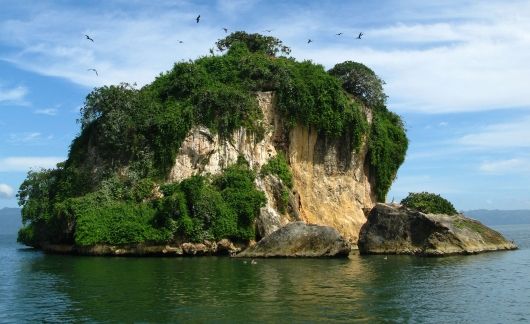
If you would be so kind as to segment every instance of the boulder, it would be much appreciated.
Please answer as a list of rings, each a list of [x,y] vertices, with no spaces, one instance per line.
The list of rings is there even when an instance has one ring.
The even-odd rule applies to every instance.
[[[515,244],[507,240],[499,233],[487,227],[475,220],[468,218],[463,215],[427,214],[394,204],[390,205],[379,203],[370,211],[366,223],[362,226],[358,243],[360,254],[407,254],[431,256],[439,256],[455,254],[471,254],[488,251],[517,249]]]
[[[269,235],[265,237],[253,246],[236,255],[236,257],[247,257],[251,258],[264,257],[347,257],[351,249],[350,243],[341,236],[337,230],[332,227],[309,224],[299,221],[287,224]]]

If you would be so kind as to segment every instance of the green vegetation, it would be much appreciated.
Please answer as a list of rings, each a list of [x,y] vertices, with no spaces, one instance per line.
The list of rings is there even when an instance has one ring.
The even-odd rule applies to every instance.
[[[271,174],[272,175],[276,175],[282,182],[282,186],[280,195],[279,199],[279,205],[278,207],[280,212],[285,212],[289,202],[289,193],[293,186],[293,177],[291,171],[284,154],[280,151],[276,156],[270,159],[266,164],[262,166],[261,171],[261,175],[264,176]]]
[[[342,83],[343,88],[349,93],[353,95],[358,99],[364,102],[368,106],[373,107],[384,106],[386,102],[387,97],[384,93],[383,89],[384,81],[377,76],[373,71],[363,64],[361,63],[350,61],[346,61],[336,65],[328,72],[332,75],[338,78]]]
[[[372,93],[382,96],[381,80],[365,66],[362,93],[353,91],[351,86],[357,79],[341,77],[345,70],[338,67],[354,70],[359,66],[348,62],[338,65],[328,73],[323,66],[307,61],[300,62],[278,54],[289,55],[290,49],[274,37],[236,32],[217,42],[217,47],[225,53],[219,56],[205,56],[193,61],[177,62],[171,70],[158,76],[154,82],[139,89],[126,84],[100,87],[88,94],[79,119],[80,133],[72,142],[67,160],[53,169],[29,173],[18,194],[25,227],[20,231],[19,240],[32,246],[44,241],[85,245],[99,243],[123,244],[137,242],[162,242],[180,239],[199,241],[203,239],[228,237],[243,240],[254,239],[254,219],[265,197],[256,190],[253,181],[255,176],[244,161],[226,169],[222,175],[211,177],[193,177],[178,184],[164,185],[183,139],[193,126],[201,125],[223,138],[227,138],[242,126],[253,133],[256,141],[263,137],[262,114],[255,97],[256,91],[275,91],[277,108],[288,128],[300,124],[313,129],[323,136],[349,139],[353,151],[358,150],[368,133],[370,165],[380,201],[384,198],[406,151],[406,139],[402,123],[398,116],[387,111],[383,102],[373,99]],[[261,170],[262,174],[276,174],[285,186],[282,198],[286,206],[292,179],[285,157],[279,155]],[[370,129],[364,113],[366,106],[374,111],[374,120]],[[164,198],[157,195],[159,186]]]
[[[440,196],[441,195],[425,192],[419,193],[409,193],[409,195],[401,201],[401,204],[409,208],[417,210],[424,213],[432,213],[453,215],[457,214],[457,212],[453,205],[447,200]]]
[[[373,119],[371,127],[368,145],[368,160],[371,174],[375,181],[375,192],[378,201],[385,201],[386,195],[397,173],[399,167],[404,161],[408,145],[408,140],[405,133],[403,123],[398,115],[389,111],[383,106],[377,109],[373,109]]]

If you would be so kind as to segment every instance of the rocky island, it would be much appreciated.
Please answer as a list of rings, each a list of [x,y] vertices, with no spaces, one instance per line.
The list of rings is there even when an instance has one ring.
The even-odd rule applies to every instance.
[[[321,65],[288,57],[291,50],[275,37],[235,32],[215,44],[224,55],[205,56],[193,61],[175,63],[173,68],[140,89],[127,84],[97,88],[88,95],[81,110],[79,135],[72,142],[67,159],[55,168],[29,172],[18,193],[24,226],[19,232],[18,241],[45,251],[94,255],[206,255],[223,254],[256,257],[307,256],[318,257],[347,256],[351,247],[357,244],[361,232],[362,251],[389,252],[384,249],[370,249],[372,238],[387,237],[369,234],[364,211],[385,200],[386,195],[406,154],[408,143],[401,117],[387,109],[381,79],[365,65],[351,61],[341,62],[327,72]],[[383,205],[377,205],[372,213],[376,215]]]

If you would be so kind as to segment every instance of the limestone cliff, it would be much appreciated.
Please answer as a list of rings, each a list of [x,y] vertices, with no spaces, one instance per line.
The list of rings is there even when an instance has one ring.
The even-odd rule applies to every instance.
[[[258,170],[280,151],[285,152],[293,175],[294,186],[290,193],[289,208],[283,213],[279,212],[277,190],[279,179],[274,176],[257,177],[256,184],[267,196],[267,205],[261,209],[261,214],[257,220],[258,234],[262,237],[292,221],[301,220],[310,223],[334,227],[352,243],[357,243],[359,230],[366,220],[362,209],[373,207],[376,199],[365,162],[367,149],[365,142],[356,154],[349,140],[345,138],[328,138],[309,128],[298,125],[287,130],[275,108],[275,96],[273,92],[257,92],[256,97],[264,116],[263,123],[265,134],[261,139],[243,128],[238,129],[229,139],[222,139],[203,127],[194,127],[183,141],[168,180],[174,183],[196,174],[216,174],[221,172],[223,168],[236,162],[238,156],[243,156],[250,164],[253,169]],[[365,112],[370,120],[369,112]]]

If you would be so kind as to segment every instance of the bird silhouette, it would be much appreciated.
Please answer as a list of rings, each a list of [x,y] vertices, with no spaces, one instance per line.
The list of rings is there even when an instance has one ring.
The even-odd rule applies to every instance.
[[[196,18],[196,23],[199,23],[201,15],[199,14]]]
[[[85,34],[86,39],[91,41],[94,42],[94,41],[90,36]]]
[[[344,33],[340,32],[335,35],[339,36],[343,34]]]
[[[96,69],[92,68],[86,70],[89,71],[94,71],[97,77],[98,75],[98,73]]]
[[[307,42],[308,44],[312,42],[314,42],[310,39],[309,38]]]
[[[357,37],[357,39],[362,39],[360,38],[364,35],[361,31]]]
[[[184,42],[181,40],[177,40],[178,43],[181,44]]]
[[[261,32],[266,32],[269,33],[273,31],[269,29],[268,29],[264,30]]]
[[[227,28],[221,28],[223,29],[226,34],[228,30]]]

